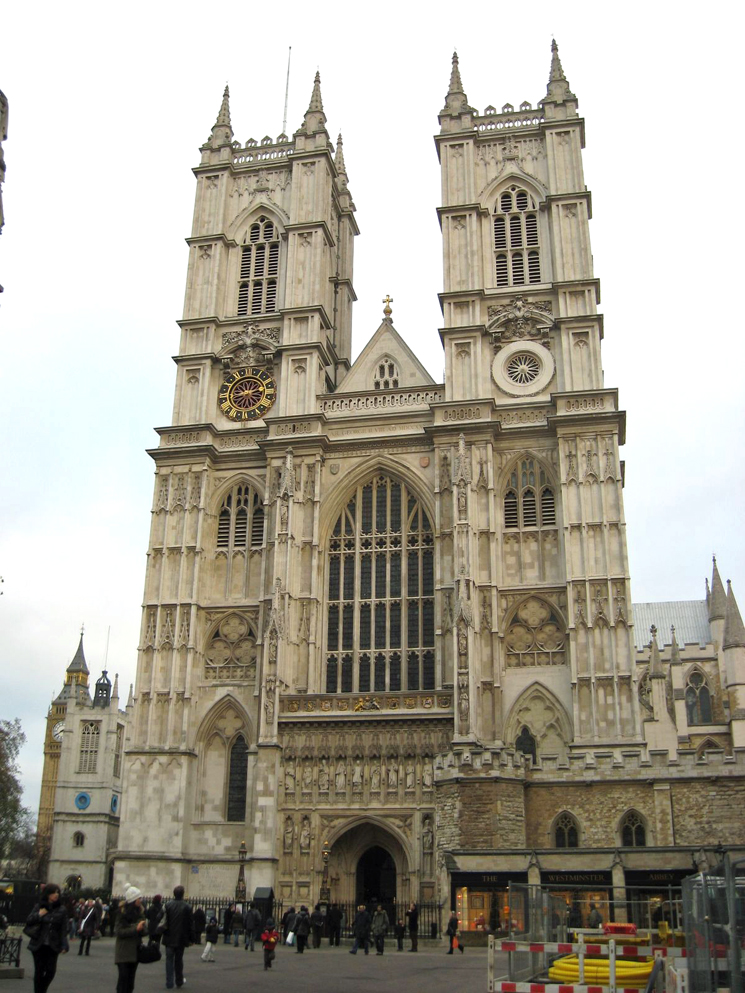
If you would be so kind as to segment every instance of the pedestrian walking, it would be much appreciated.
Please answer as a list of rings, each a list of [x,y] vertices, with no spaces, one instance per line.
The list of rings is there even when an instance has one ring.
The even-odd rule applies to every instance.
[[[95,932],[98,928],[98,923],[96,907],[93,900],[89,899],[85,904],[79,927],[79,948],[78,955],[82,955],[85,947],[85,956],[89,955],[91,941]]]
[[[244,929],[244,919],[243,914],[240,908],[236,907],[232,916],[231,925],[234,941],[234,946],[238,948],[240,939]]]
[[[298,954],[303,954],[311,928],[310,917],[306,906],[302,905],[296,916],[294,929],[296,936],[296,950]]]
[[[598,929],[602,927],[603,923],[602,916],[596,905],[593,902],[590,906],[590,911],[588,921],[588,926],[591,928]]]
[[[329,944],[333,946],[339,947],[342,927],[342,912],[336,903],[331,905],[327,916],[329,928]]]
[[[166,987],[171,990],[174,985],[178,988],[184,985],[183,964],[184,949],[193,942],[193,914],[191,906],[184,899],[184,887],[178,884],[173,891],[174,899],[166,904],[164,916],[161,926],[166,954]]]
[[[281,920],[282,939],[285,944],[291,931],[294,933],[294,928],[296,916],[296,912],[294,906],[291,906],[284,914]]]
[[[272,968],[272,963],[276,956],[275,948],[280,939],[279,932],[276,930],[273,918],[269,917],[266,921],[264,929],[261,935],[264,959],[264,970]]]
[[[59,886],[50,882],[44,888],[40,902],[33,909],[27,920],[24,932],[30,938],[28,946],[34,960],[34,993],[46,993],[56,973],[58,955],[64,949],[67,932],[67,914],[64,906],[60,901],[61,892]]]
[[[411,940],[411,945],[410,952],[418,952],[418,925],[419,911],[416,903],[412,902],[406,914],[408,921],[408,927]]]
[[[255,939],[261,934],[261,914],[253,901],[251,901],[245,916],[244,926],[245,928],[245,949],[253,952]]]
[[[223,923],[224,943],[229,945],[232,932],[231,927],[232,920],[235,910],[235,905],[230,905],[226,910],[224,914]]]
[[[205,931],[206,923],[206,915],[204,910],[200,905],[194,912],[193,918],[194,924],[194,932],[195,944],[201,945],[201,934]]]
[[[213,951],[218,942],[219,936],[219,930],[216,917],[212,917],[206,926],[205,939],[205,948],[200,961],[207,962],[215,962],[216,960]]]
[[[131,993],[134,989],[135,977],[138,965],[138,947],[147,928],[147,921],[142,906],[141,891],[133,886],[125,886],[124,906],[119,908],[115,929],[116,938],[114,956],[114,960],[118,970],[118,978],[116,993]]]
[[[156,894],[146,912],[146,918],[148,925],[149,944],[160,944],[161,936],[158,927],[164,915],[164,908],[162,902],[162,895]]]
[[[313,937],[313,948],[316,949],[320,948],[323,929],[325,921],[325,917],[320,908],[320,904],[317,903],[310,918]]]
[[[390,923],[387,914],[379,903],[372,919],[371,928],[377,955],[384,955],[384,942]]]
[[[349,954],[356,954],[359,947],[363,947],[365,955],[369,955],[369,941],[371,921],[370,915],[363,904],[360,903],[352,926],[354,935],[354,942]]]
[[[402,918],[398,918],[394,931],[397,942],[397,951],[403,951],[403,944],[405,933],[405,926]]]
[[[463,944],[456,940],[458,935],[459,927],[458,918],[456,912],[453,910],[447,924],[446,934],[449,938],[449,950],[446,954],[453,955],[454,945],[457,945],[461,953],[464,953]]]

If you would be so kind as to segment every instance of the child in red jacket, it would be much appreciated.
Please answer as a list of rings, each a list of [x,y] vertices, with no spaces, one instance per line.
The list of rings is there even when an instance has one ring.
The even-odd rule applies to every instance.
[[[275,947],[279,941],[280,936],[275,927],[274,921],[271,917],[266,920],[264,929],[261,935],[261,940],[263,945],[264,963],[264,970],[272,968],[272,962],[275,958]]]

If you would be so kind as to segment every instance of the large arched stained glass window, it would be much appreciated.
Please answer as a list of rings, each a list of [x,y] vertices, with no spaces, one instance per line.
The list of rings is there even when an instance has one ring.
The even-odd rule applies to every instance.
[[[326,693],[371,692],[426,689],[435,688],[433,530],[426,512],[403,483],[385,476],[380,476],[357,488],[335,524],[329,544],[326,679]]]

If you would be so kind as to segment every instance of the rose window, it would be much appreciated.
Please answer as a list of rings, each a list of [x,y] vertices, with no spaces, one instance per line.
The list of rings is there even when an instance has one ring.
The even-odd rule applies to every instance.
[[[516,667],[555,665],[562,665],[566,663],[566,652],[565,648],[566,636],[563,623],[549,603],[532,596],[519,606],[505,635],[507,667]]]
[[[507,375],[512,382],[519,385],[528,385],[534,382],[538,377],[541,371],[541,363],[537,356],[531,353],[525,352],[516,353],[507,363],[506,368]]]
[[[255,680],[258,652],[255,639],[246,620],[238,615],[232,614],[223,620],[212,636],[205,651],[205,678],[209,680]]]

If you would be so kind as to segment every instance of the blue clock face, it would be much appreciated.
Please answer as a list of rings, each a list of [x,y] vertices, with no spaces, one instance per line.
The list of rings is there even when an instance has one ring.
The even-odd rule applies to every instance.
[[[75,798],[75,803],[76,807],[80,810],[86,810],[89,806],[91,802],[91,798],[89,793],[84,792],[80,792]]]
[[[112,813],[116,814],[118,810],[119,801],[119,797],[116,795],[112,795],[111,802],[110,806]]]

